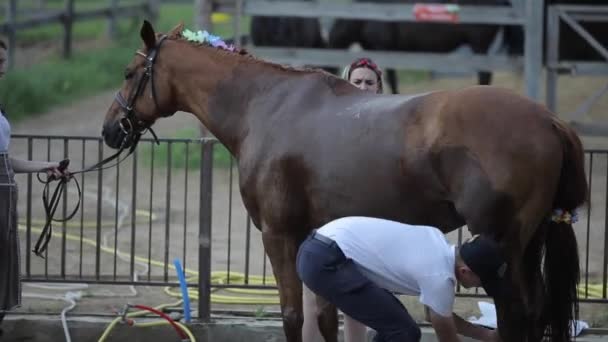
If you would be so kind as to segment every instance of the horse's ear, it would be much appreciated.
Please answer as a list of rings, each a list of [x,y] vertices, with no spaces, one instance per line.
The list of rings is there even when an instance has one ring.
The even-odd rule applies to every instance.
[[[181,34],[184,30],[184,24],[185,23],[181,22],[173,28],[170,32],[169,35],[172,36],[177,36],[181,35]]]
[[[140,32],[140,34],[142,39],[148,49],[153,49],[156,45],[156,37],[154,29],[151,24],[151,23],[146,20],[145,19]]]

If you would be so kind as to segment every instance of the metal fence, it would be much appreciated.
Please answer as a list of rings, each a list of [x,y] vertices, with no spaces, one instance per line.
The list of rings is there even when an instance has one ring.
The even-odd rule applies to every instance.
[[[221,292],[238,289],[275,289],[270,266],[262,245],[260,232],[253,226],[242,203],[237,183],[238,177],[235,163],[219,143],[210,139],[162,139],[159,147],[150,140],[143,140],[135,153],[120,164],[101,171],[77,175],[83,193],[81,207],[76,217],[70,221],[56,224],[52,241],[44,259],[36,257],[30,252],[44,222],[41,198],[43,187],[37,183],[35,175],[19,175],[17,180],[21,187],[20,210],[20,234],[22,238],[23,281],[31,282],[80,282],[121,285],[177,286],[178,282],[172,265],[174,259],[181,259],[191,286],[198,290],[200,319],[209,319],[212,294],[222,303]],[[588,176],[591,189],[590,205],[584,209],[575,228],[580,247],[582,275],[580,294],[582,301],[607,303],[608,245],[608,150],[591,150],[586,152]],[[12,142],[13,155],[34,160],[59,160],[67,157],[71,159],[70,170],[76,170],[92,164],[112,153],[99,138],[83,137],[57,137],[14,135]],[[60,208],[65,216],[77,202],[75,187],[71,184]],[[465,229],[448,234],[448,239],[457,244],[469,234]],[[459,296],[482,296],[459,288]],[[278,303],[277,297],[267,303]]]

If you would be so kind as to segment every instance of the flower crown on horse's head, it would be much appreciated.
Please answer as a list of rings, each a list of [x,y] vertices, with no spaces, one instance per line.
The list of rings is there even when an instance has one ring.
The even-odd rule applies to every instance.
[[[232,44],[228,44],[218,36],[212,34],[204,30],[200,30],[196,32],[186,29],[181,32],[182,37],[189,41],[208,45],[214,47],[220,48],[228,51],[235,52],[237,51],[236,47]]]

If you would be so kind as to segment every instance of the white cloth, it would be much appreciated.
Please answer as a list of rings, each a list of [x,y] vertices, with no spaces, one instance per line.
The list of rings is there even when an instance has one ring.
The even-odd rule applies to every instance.
[[[443,233],[436,228],[427,226],[413,226],[387,220],[365,217],[348,217],[335,220],[318,229],[318,233],[335,241],[347,258],[351,259],[365,276],[381,288],[401,294],[419,296],[420,302],[429,307],[439,315],[450,316],[453,310],[455,279],[455,248],[447,242]]]
[[[473,317],[469,318],[469,322],[479,325],[491,328],[497,328],[497,316],[496,312],[495,305],[491,303],[480,301],[478,305],[481,315],[480,317]],[[575,324],[571,324],[571,336],[574,337],[579,335],[585,329],[590,328],[587,322],[578,320]]]
[[[0,152],[7,152],[9,147],[11,130],[10,125],[8,121],[2,112],[1,110],[0,113]]]

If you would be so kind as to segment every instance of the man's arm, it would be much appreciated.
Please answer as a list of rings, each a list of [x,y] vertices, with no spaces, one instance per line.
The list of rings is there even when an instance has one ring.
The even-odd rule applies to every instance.
[[[473,324],[469,322],[457,315],[453,313],[453,318],[456,325],[456,328],[459,334],[481,341],[499,341],[496,331],[477,325]]]

